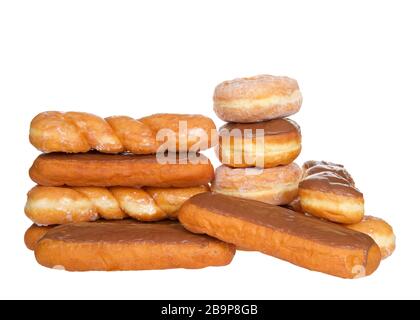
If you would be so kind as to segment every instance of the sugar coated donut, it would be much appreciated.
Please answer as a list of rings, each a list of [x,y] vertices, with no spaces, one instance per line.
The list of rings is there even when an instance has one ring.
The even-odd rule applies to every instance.
[[[256,200],[275,205],[284,205],[289,203],[296,198],[298,191],[298,186],[301,176],[301,168],[296,164],[293,163],[289,165],[263,169],[253,168],[233,168],[223,165],[216,169],[215,178],[212,184],[212,191],[228,195],[249,199]]]
[[[257,122],[291,115],[299,111],[302,103],[302,96],[297,81],[293,79],[286,77],[267,75],[259,75],[254,77],[240,78],[223,82],[216,87],[213,98],[214,102],[214,110],[220,119],[229,122]]]

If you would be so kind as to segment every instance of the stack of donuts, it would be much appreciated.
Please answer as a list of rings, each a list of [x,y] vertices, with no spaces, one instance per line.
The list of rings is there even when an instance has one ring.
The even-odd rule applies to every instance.
[[[35,223],[25,233],[25,242],[28,248],[35,251],[38,262],[49,267],[64,268],[68,270],[123,270],[178,267],[195,268],[211,265],[224,265],[232,259],[234,251],[232,246],[207,237],[190,234],[176,222],[146,224],[140,222],[153,222],[168,219],[176,220],[179,207],[192,196],[209,190],[209,182],[213,179],[214,171],[209,159],[197,152],[211,147],[211,132],[215,127],[212,120],[201,115],[157,114],[137,120],[126,116],[115,116],[104,119],[92,114],[80,112],[61,112],[49,111],[37,115],[31,122],[29,139],[31,144],[44,153],[36,158],[29,172],[31,178],[37,185],[28,192],[25,214]],[[176,247],[175,254],[168,249]],[[196,156],[191,161],[191,152]],[[191,259],[195,254],[199,259]]]
[[[301,149],[301,136],[299,126],[287,117],[299,111],[302,103],[302,98],[297,81],[287,77],[279,77],[268,75],[261,75],[256,77],[241,78],[223,82],[216,87],[214,94],[214,111],[223,121],[230,121],[219,130],[219,143],[216,150],[222,165],[216,169],[215,179],[212,184],[212,190],[217,193],[261,201],[270,204],[281,205],[298,212],[342,225],[347,228],[367,234],[378,244],[383,259],[391,255],[395,248],[395,237],[392,227],[382,219],[364,215],[364,195],[357,189],[351,176],[342,165],[324,161],[306,161],[302,168],[292,162],[297,158]],[[258,142],[257,129],[263,129],[263,139]],[[257,165],[258,157],[264,159],[259,162],[260,170],[248,168]],[[246,163],[247,156],[251,161]]]
[[[28,248],[35,251],[36,260],[43,266],[71,271],[97,271],[193,268],[228,265],[233,258],[237,248],[250,251],[258,251],[308,269],[343,278],[356,278],[372,274],[383,260],[395,250],[395,236],[391,226],[383,220],[365,215],[363,194],[358,190],[352,177],[342,165],[324,161],[306,161],[302,167],[293,162],[301,152],[301,132],[299,126],[287,117],[299,111],[302,103],[302,97],[297,81],[287,77],[262,75],[223,82],[216,87],[214,94],[214,111],[225,123],[213,140],[215,128],[212,119],[199,115],[157,114],[139,119],[122,116],[104,118],[81,112],[44,112],[34,117],[30,129],[30,141],[42,153],[34,162],[29,173],[36,186],[28,192],[25,214],[35,223],[25,233],[25,242]],[[214,171],[210,161],[199,152],[214,146],[221,165]]]
[[[302,98],[297,81],[287,77],[278,77],[267,75],[261,75],[254,77],[237,79],[223,82],[216,87],[214,94],[214,110],[220,119],[229,122],[219,129],[219,143],[216,150],[219,158],[223,165],[217,168],[212,188],[213,192],[250,199],[257,200],[276,205],[286,205],[296,198],[298,191],[298,185],[302,174],[299,166],[293,162],[301,152],[301,133],[300,128],[293,120],[285,118],[301,110]]]

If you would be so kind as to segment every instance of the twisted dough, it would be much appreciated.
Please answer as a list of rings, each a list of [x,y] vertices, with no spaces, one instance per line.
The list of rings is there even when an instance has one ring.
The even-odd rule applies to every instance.
[[[96,221],[99,217],[110,220],[122,219],[130,217],[142,221],[155,221],[167,218],[176,218],[179,207],[192,196],[209,190],[208,185],[185,188],[137,188],[115,187],[110,188],[94,187],[51,187],[37,186],[28,192],[28,197],[25,209],[26,214],[36,225],[43,225],[64,224],[74,222]]]
[[[215,129],[215,125],[211,119],[201,115],[163,114],[157,114],[137,120],[126,116],[112,116],[104,119],[92,114],[81,112],[66,112],[48,111],[39,114],[31,121],[29,140],[37,149],[47,153],[54,152],[80,153],[95,150],[105,153],[111,153],[130,152],[136,154],[149,154],[156,153],[169,134],[177,144],[173,146],[168,146],[167,150],[183,152],[191,150],[197,151],[206,149],[212,146],[211,131]],[[161,138],[156,136],[161,129],[166,129]],[[183,121],[186,125],[185,131],[182,126]]]

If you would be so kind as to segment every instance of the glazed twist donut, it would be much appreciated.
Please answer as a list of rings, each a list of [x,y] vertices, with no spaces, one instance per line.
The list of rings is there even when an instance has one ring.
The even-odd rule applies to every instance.
[[[167,150],[183,152],[191,150],[203,150],[212,146],[211,131],[215,129],[215,125],[211,119],[201,115],[163,114],[157,114],[137,120],[126,116],[112,116],[104,119],[92,114],[81,112],[66,112],[48,111],[39,114],[31,121],[29,140],[35,147],[43,152],[55,152],[78,153],[94,150],[105,153],[111,153],[130,152],[136,154],[149,154],[156,153],[163,142],[158,141],[157,133],[162,129],[171,130],[166,132],[159,140],[164,140],[169,133],[174,138],[176,145],[168,146]],[[181,128],[183,121],[186,126]]]
[[[184,188],[138,188],[116,187],[107,188],[99,187],[51,187],[37,186],[29,191],[25,211],[26,215],[37,225],[45,225],[64,224],[74,222],[94,221],[100,218],[111,220],[123,219],[130,217],[142,221],[155,221],[170,218],[176,218],[179,207],[192,196],[209,190],[208,186],[203,186]]]

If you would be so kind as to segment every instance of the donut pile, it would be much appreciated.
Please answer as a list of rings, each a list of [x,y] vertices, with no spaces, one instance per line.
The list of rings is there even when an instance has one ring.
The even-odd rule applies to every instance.
[[[277,205],[286,205],[296,198],[301,174],[301,168],[293,162],[301,152],[301,134],[299,126],[293,121],[285,117],[300,111],[302,98],[297,81],[290,78],[261,75],[255,77],[235,79],[223,82],[216,87],[214,94],[214,111],[223,121],[230,121],[219,129],[219,143],[216,149],[219,159],[224,164],[217,168],[212,188],[214,192],[256,200]]]
[[[219,129],[219,143],[215,150],[223,165],[216,169],[215,178],[211,187],[213,192],[232,196],[261,201],[270,204],[287,206],[293,210],[333,222],[342,224],[347,227],[368,234],[378,243],[384,259],[395,250],[395,238],[391,226],[381,219],[364,215],[364,196],[356,187],[352,178],[342,165],[324,161],[306,161],[302,169],[293,162],[298,156],[301,150],[301,134],[299,126],[287,117],[298,112],[301,108],[302,98],[297,81],[292,78],[267,75],[260,75],[255,77],[241,78],[223,82],[216,87],[214,93],[214,110],[220,119],[229,122]],[[264,130],[262,134],[263,140],[258,141],[257,129]],[[258,162],[258,157],[263,160]]]
[[[37,261],[43,266],[71,271],[160,269],[180,267],[189,268],[200,268],[210,266],[226,265],[232,260],[235,250],[233,246],[218,240],[188,232],[176,220],[178,210],[185,201],[197,194],[209,191],[209,182],[214,178],[214,170],[210,162],[202,155],[197,153],[203,162],[194,163],[187,158],[185,152],[205,150],[211,146],[210,136],[215,127],[212,120],[201,115],[157,114],[139,119],[123,116],[116,116],[105,118],[83,112],[65,112],[47,111],[37,115],[31,122],[29,137],[31,144],[44,153],[37,157],[29,171],[30,178],[37,184],[28,192],[25,213],[34,224],[26,231],[24,239],[28,249],[34,250]],[[166,148],[175,159],[164,162],[158,160],[157,153],[164,141],[157,139],[160,129],[169,130],[174,143]],[[183,123],[187,124],[185,133],[177,127]]]
[[[327,161],[306,161],[302,167],[293,162],[301,152],[301,131],[297,123],[287,117],[300,111],[302,97],[297,81],[287,77],[261,75],[222,82],[216,88],[214,94],[214,111],[226,124],[219,129],[215,140],[216,127],[211,119],[201,115],[157,114],[139,119],[122,116],[104,118],[84,112],[42,112],[31,121],[29,140],[42,153],[36,158],[29,172],[31,178],[37,185],[28,192],[25,212],[34,224],[25,232],[25,244],[34,252],[38,263],[46,267],[71,271],[99,271],[192,268],[228,265],[238,249],[258,251],[308,269],[344,278],[356,278],[372,274],[384,259],[395,250],[395,237],[391,226],[381,219],[365,215],[363,195],[344,166]],[[221,164],[215,171],[209,160],[198,151],[214,147]],[[170,134],[162,140],[162,131]]]

